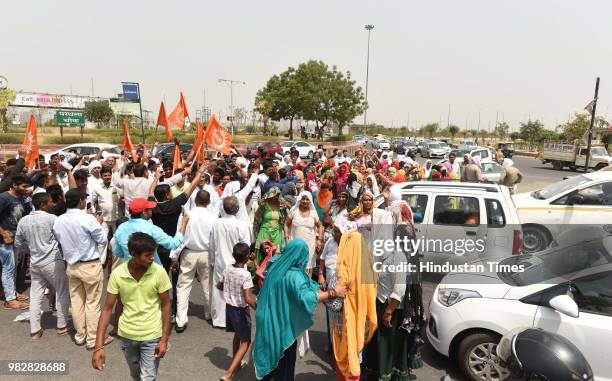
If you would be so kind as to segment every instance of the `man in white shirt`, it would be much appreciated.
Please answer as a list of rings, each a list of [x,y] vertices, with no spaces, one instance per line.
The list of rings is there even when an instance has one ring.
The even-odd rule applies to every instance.
[[[223,200],[224,217],[217,220],[212,229],[209,244],[209,248],[210,258],[209,263],[213,265],[212,284],[217,284],[221,281],[223,273],[226,267],[230,266],[235,262],[232,254],[234,245],[239,242],[243,242],[250,245],[252,238],[251,236],[252,230],[248,223],[237,218],[240,205],[239,200],[234,196],[230,196]],[[226,302],[222,292],[215,287],[212,287],[211,304],[211,312],[214,327],[220,327],[224,328],[226,326],[225,307]]]
[[[104,167],[100,172],[101,174],[102,184],[94,188],[92,198],[95,210],[102,215],[103,221],[102,227],[106,237],[109,239],[113,236],[117,228],[117,222],[119,218],[119,208],[118,204],[119,200],[118,194],[118,190],[112,183],[112,172],[110,168]],[[108,251],[108,242],[99,247],[101,258],[101,263],[105,265]]]
[[[183,244],[171,252],[170,257],[172,261],[172,271],[180,270],[177,285],[177,297],[176,332],[180,333],[185,330],[188,320],[187,314],[190,294],[196,273],[201,283],[204,295],[204,320],[211,320],[210,294],[212,281],[210,272],[212,263],[209,262],[209,245],[211,232],[218,219],[217,215],[209,211],[207,207],[210,203],[210,193],[205,190],[200,190],[196,195],[195,201],[196,207],[189,212],[189,223],[186,230]],[[181,262],[179,267],[178,259],[180,255]],[[180,218],[178,224],[182,224]]]
[[[57,218],[53,226],[53,233],[62,248],[64,259],[67,263],[67,272],[74,325],[76,330],[75,341],[77,345],[86,345],[88,349],[93,349],[95,344],[97,328],[100,315],[100,301],[103,284],[103,275],[98,246],[106,243],[107,239],[101,226],[102,216],[95,217],[85,211],[87,200],[87,194],[82,189],[72,189],[65,193],[65,201],[68,209],[66,213]],[[107,342],[113,341],[111,336]]]

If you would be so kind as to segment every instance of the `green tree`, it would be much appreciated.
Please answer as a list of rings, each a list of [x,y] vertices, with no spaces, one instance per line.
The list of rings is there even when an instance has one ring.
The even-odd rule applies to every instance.
[[[500,122],[495,127],[493,132],[494,136],[495,136],[501,139],[505,139],[508,134],[510,126],[505,122]]]
[[[538,120],[534,121],[530,120],[525,123],[521,123],[519,134],[520,133],[520,138],[528,142],[540,142],[544,139],[543,136],[544,127],[542,123]]]
[[[510,136],[510,139],[514,141],[520,139],[520,133],[515,131],[515,132],[510,133],[509,138]]]
[[[114,114],[112,109],[111,109],[108,101],[104,101],[93,101],[85,102],[84,112],[86,119],[92,122],[96,123],[97,127],[104,126],[108,125]]]
[[[420,130],[420,134],[427,137],[432,138],[436,133],[439,129],[439,127],[438,123],[430,123],[423,126]]]
[[[16,91],[12,89],[0,89],[0,124],[4,132],[7,132],[8,130],[9,121],[6,115],[9,105],[15,100]]]
[[[361,87],[357,86],[355,81],[351,79],[350,71],[345,75],[334,67],[331,73],[331,85],[330,87],[332,96],[331,105],[329,112],[329,118],[338,128],[338,135],[343,136],[343,127],[349,123],[357,116],[364,112],[366,106]]]
[[[470,129],[469,130],[465,130],[464,135],[466,137],[471,137],[473,138],[477,137],[478,134],[478,130]]]
[[[585,134],[590,125],[591,115],[587,113],[582,113],[580,114],[576,113],[573,119],[564,124],[560,125],[562,132],[562,137],[568,141],[572,141],[576,139],[581,139]],[[600,117],[596,117],[594,127],[596,129],[606,128],[608,124],[604,118]]]
[[[451,137],[451,141],[454,141],[455,135],[457,135],[458,132],[459,134],[460,129],[458,126],[454,125],[450,125],[448,128],[448,133],[449,133]]]

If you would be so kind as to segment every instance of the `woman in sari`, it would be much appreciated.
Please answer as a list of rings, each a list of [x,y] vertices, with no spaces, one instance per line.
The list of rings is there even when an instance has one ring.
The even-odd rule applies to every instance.
[[[290,381],[294,379],[297,342],[297,338],[314,323],[314,314],[317,303],[326,301],[331,298],[343,298],[346,293],[346,287],[340,283],[331,290],[327,291],[320,291],[318,284],[310,279],[305,272],[309,259],[309,251],[308,246],[302,239],[296,239],[287,244],[280,255],[275,256],[269,261],[266,271],[265,281],[259,294],[256,313],[256,331],[253,347],[253,357],[257,379]]]
[[[359,173],[351,172],[348,177],[348,180],[346,184],[346,189],[349,195],[348,202],[348,208],[349,212],[353,210],[357,205],[362,194],[363,194],[362,185],[360,179],[364,178]]]
[[[322,223],[319,219],[313,203],[312,196],[309,192],[303,190],[298,197],[298,203],[291,210],[285,220],[284,229],[286,244],[295,239],[301,239],[307,243],[309,254],[309,260],[306,268],[309,273],[316,265],[316,259],[315,255],[316,249],[320,249],[322,245],[323,235],[323,227]]]
[[[375,197],[379,195],[380,194],[380,190],[376,178],[373,174],[369,174],[366,178],[365,189],[365,191],[372,193]]]
[[[329,213],[330,208],[332,203],[333,193],[330,189],[330,184],[327,180],[323,180],[320,185],[318,189],[312,192],[313,198],[315,199],[314,206],[320,221],[324,221],[324,216]]]
[[[273,187],[262,197],[262,204],[255,213],[254,232],[256,239],[256,262],[258,266],[262,263],[264,256],[261,252],[260,248],[263,241],[268,240],[272,242],[275,248],[282,248],[285,243],[283,232],[283,227],[287,213],[287,209],[281,206],[280,199],[280,191],[278,187]]]
[[[349,193],[346,189],[342,190],[333,204],[330,210],[330,216],[334,224],[338,219],[348,219],[348,213],[349,213],[347,208],[348,204]]]
[[[347,184],[349,180],[350,168],[347,163],[342,163],[338,168],[335,175],[334,182],[334,186],[333,190],[336,197],[340,192],[340,191],[344,189]]]
[[[377,328],[376,305],[376,280],[371,256],[361,254],[367,249],[361,235],[353,231],[348,231],[342,235],[338,248],[338,253],[336,263],[336,272],[338,281],[352,291],[347,295],[342,306],[342,310],[331,314],[333,346],[336,370],[336,380],[359,380],[361,371],[360,366],[360,354],[365,346],[372,338]]]
[[[368,192],[364,192],[357,207],[349,213],[349,219],[353,221],[357,224],[357,231],[361,233],[369,249],[372,249],[373,240],[384,239],[388,239],[392,238],[389,230],[391,226],[392,222],[391,214],[387,211],[379,208],[374,208],[374,196]]]

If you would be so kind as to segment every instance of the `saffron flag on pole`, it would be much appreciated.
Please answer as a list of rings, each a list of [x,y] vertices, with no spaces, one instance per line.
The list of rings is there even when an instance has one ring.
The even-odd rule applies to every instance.
[[[181,163],[181,159],[180,144],[178,140],[179,139],[174,139],[174,144],[175,144],[174,148],[173,157],[173,172],[180,167]]]
[[[217,120],[213,113],[209,122],[205,135],[205,140],[208,146],[213,150],[219,151],[225,155],[229,154],[232,143],[232,137],[230,133],[223,128]]]
[[[39,148],[37,138],[37,131],[35,119],[33,115],[34,114],[30,114],[27,126],[23,143],[24,150],[26,151],[25,162],[25,167],[32,169],[35,167],[38,160],[39,152]]]
[[[165,128],[166,140],[168,142],[172,141],[173,137],[167,117],[164,102],[163,104],[163,100],[161,103],[156,126],[162,126]]]
[[[204,146],[203,148],[204,140],[204,127],[201,122],[196,123],[197,129],[196,135],[193,146],[192,150],[197,156],[196,160],[201,165],[204,161]]]
[[[127,121],[124,121],[123,127],[124,137],[123,144],[125,151],[129,152],[132,156],[132,160],[135,162],[137,159],[134,147],[132,143],[131,138],[129,132],[129,126]]]
[[[168,117],[168,119],[171,128],[175,128],[181,130],[183,130],[185,126],[189,127],[189,117],[184,97],[181,91],[179,101],[177,105]]]

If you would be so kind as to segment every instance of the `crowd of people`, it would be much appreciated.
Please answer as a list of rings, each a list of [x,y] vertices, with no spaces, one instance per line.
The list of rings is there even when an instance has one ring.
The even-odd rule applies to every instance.
[[[91,351],[93,368],[104,369],[106,346],[119,339],[133,380],[156,380],[159,363],[167,350],[172,325],[178,334],[187,330],[191,289],[198,281],[204,295],[204,318],[214,326],[234,333],[232,366],[219,378],[227,381],[246,363],[245,356],[251,348],[257,378],[267,380],[293,380],[297,356],[302,357],[310,346],[308,334],[318,303],[325,304],[329,351],[339,380],[409,380],[413,369],[420,367],[421,330],[425,322],[420,274],[374,274],[374,262],[389,264],[419,261],[419,255],[408,251],[393,251],[380,256],[371,255],[372,240],[415,236],[411,208],[391,186],[406,181],[482,181],[480,166],[467,154],[460,165],[452,153],[445,163],[419,165],[412,155],[402,161],[394,160],[391,153],[357,150],[351,158],[346,150],[325,151],[321,145],[312,158],[304,161],[294,149],[282,157],[266,157],[263,151],[243,156],[235,147],[229,155],[216,154],[201,163],[194,152],[183,155],[180,164],[156,159],[143,146],[131,157],[124,153],[119,159],[101,151],[96,157],[52,155],[47,164],[42,157],[35,170],[24,169],[24,152],[1,163],[0,202],[0,256],[4,309],[29,310],[31,340],[40,340],[43,336],[40,320],[45,293],[52,310],[57,312],[57,334],[74,334],[73,341]],[[513,187],[521,178],[510,169],[504,182]],[[25,280],[28,266],[31,283],[27,297]],[[255,332],[252,340],[251,309],[255,311]],[[514,168],[502,158],[496,157],[505,168]],[[374,205],[382,197],[382,207]],[[102,300],[106,280],[106,299]]]

